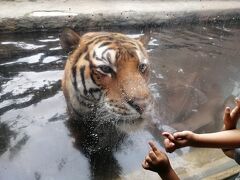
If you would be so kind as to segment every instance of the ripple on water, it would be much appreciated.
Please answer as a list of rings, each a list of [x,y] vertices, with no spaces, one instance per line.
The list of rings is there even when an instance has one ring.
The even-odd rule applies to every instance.
[[[82,124],[71,127],[65,124],[68,119],[64,97],[61,90],[61,80],[66,57],[59,44],[58,34],[41,33],[21,35],[1,36],[0,41],[1,45],[0,50],[0,160],[1,178],[6,179],[13,179],[17,177],[24,180],[37,179],[89,179],[94,176],[113,179],[135,177],[141,174],[141,178],[148,179],[149,175],[140,169],[140,165],[148,150],[147,141],[152,140],[156,141],[159,147],[163,149],[163,139],[159,136],[160,132],[165,130],[173,132],[183,128],[200,132],[211,131],[217,131],[222,122],[221,117],[225,101],[232,104],[232,96],[240,96],[240,75],[238,71],[240,67],[240,35],[240,26],[195,26],[164,28],[151,29],[150,40],[147,47],[152,68],[149,87],[155,100],[155,105],[148,118],[148,125],[143,129],[130,133],[119,140],[119,146],[102,153],[94,154],[93,148],[95,142],[87,142],[93,140],[100,140],[106,133],[109,139],[101,141],[116,142],[115,135],[110,133],[101,125],[100,130],[104,129],[103,133],[94,133],[86,134],[86,129],[82,128]],[[191,177],[202,177],[206,174],[204,168],[208,162],[223,158],[222,154],[208,150],[204,151],[209,161],[205,161],[204,157],[199,156],[200,151],[196,149],[185,148],[170,155],[170,159],[180,175],[186,173]],[[138,38],[143,34],[142,30],[127,31],[130,37]],[[2,136],[5,141],[1,144]]]

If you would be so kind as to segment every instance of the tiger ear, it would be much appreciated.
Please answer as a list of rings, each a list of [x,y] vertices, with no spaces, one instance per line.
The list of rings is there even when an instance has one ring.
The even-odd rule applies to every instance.
[[[149,42],[151,38],[151,36],[150,31],[145,31],[143,35],[137,38],[137,40],[138,40],[142,43],[144,47],[147,47]]]
[[[68,52],[72,51],[72,50],[76,49],[79,44],[80,40],[80,35],[78,34],[74,31],[68,28],[67,28],[61,33],[60,38],[60,43],[63,49],[67,51]]]
[[[149,36],[145,34],[141,36],[137,39],[144,45],[142,46],[147,47],[148,44],[150,40],[150,36]]]

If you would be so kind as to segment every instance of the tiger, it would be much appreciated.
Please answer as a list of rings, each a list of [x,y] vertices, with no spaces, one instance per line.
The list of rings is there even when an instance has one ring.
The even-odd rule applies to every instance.
[[[66,101],[67,107],[70,117],[77,118],[87,115],[95,116],[95,118],[110,119],[113,123],[118,124],[124,123],[129,124],[139,121],[144,113],[149,109],[152,99],[149,87],[150,71],[150,64],[147,51],[144,46],[144,38],[136,39],[130,37],[124,34],[116,32],[90,32],[80,35],[71,29],[65,29],[60,36],[60,42],[63,49],[70,51],[68,55],[64,70],[64,76],[62,80],[62,88]]]

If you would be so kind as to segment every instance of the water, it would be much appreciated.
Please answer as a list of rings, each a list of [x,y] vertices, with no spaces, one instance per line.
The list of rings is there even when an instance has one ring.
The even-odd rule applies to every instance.
[[[150,87],[156,102],[155,113],[148,119],[146,127],[137,130],[124,135],[110,131],[106,131],[100,136],[101,132],[91,135],[91,127],[85,127],[80,124],[69,123],[65,102],[61,88],[60,79],[62,78],[66,55],[62,50],[59,44],[58,33],[13,34],[0,36],[0,170],[0,179],[19,180],[35,180],[56,179],[60,180],[91,179],[158,179],[157,174],[141,169],[141,163],[149,149],[147,144],[150,139],[156,141],[159,147],[163,149],[160,133],[164,130],[173,131],[186,129],[198,132],[209,132],[218,131],[222,124],[222,112],[226,105],[233,105],[233,98],[240,95],[240,76],[239,72],[240,66],[240,26],[234,25],[227,27],[223,25],[210,26],[197,25],[162,29],[158,28],[152,29],[150,34],[151,38],[147,48],[149,52],[152,68]],[[171,162],[182,179],[199,179],[233,166],[234,162],[224,157],[220,150],[188,148],[184,148],[169,155]],[[102,151],[93,152],[94,142],[100,139],[113,145]],[[123,32],[132,35],[141,34],[142,30],[127,30]]]

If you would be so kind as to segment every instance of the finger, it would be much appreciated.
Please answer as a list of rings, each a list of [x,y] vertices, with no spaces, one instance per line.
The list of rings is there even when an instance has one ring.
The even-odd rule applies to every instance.
[[[164,146],[167,147],[173,147],[175,144],[171,141],[169,139],[165,139],[164,142]]]
[[[173,135],[167,132],[164,132],[161,134],[165,137],[169,139],[169,140],[174,142],[175,139]]]
[[[151,140],[149,143],[149,144],[152,149],[154,152],[158,150],[155,144],[155,142],[154,144]]]
[[[157,157],[156,154],[152,151],[149,152],[149,156],[153,162],[154,161],[158,158]]]
[[[147,157],[146,155],[145,160],[147,163],[152,163],[152,161],[150,157],[148,155]]]
[[[240,110],[240,106],[238,105],[236,105],[233,109],[230,114],[230,118],[231,117],[233,121],[235,121],[239,118]]]
[[[166,152],[170,152],[169,153],[173,152],[176,148],[175,149],[175,144],[170,141],[169,139],[165,139],[164,141],[164,145]]]
[[[224,118],[223,116],[224,120],[225,121],[229,121],[231,119],[230,112],[231,112],[230,107],[226,107],[224,113]]]
[[[240,107],[240,98],[238,96],[236,99],[235,97],[235,102],[238,107]]]
[[[148,163],[144,160],[142,163],[142,166],[143,168],[148,170],[150,167]]]
[[[236,107],[232,110],[235,111],[233,110],[237,111],[240,110],[237,108],[240,108],[240,100],[237,96],[237,98],[235,98]]]

